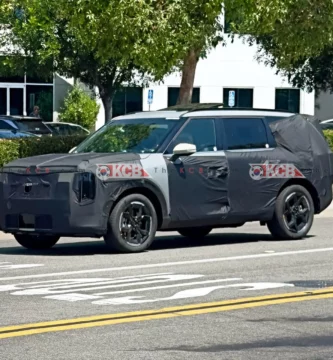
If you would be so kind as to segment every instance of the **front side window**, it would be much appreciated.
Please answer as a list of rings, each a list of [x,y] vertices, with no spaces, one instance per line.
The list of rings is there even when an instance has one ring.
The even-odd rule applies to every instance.
[[[265,148],[268,143],[266,128],[262,119],[256,118],[249,118],[237,119],[231,118],[229,119],[224,119],[224,124],[225,134],[227,145],[227,150],[252,149],[258,149]]]
[[[121,120],[115,120],[108,123],[91,135],[78,146],[75,153],[86,153],[90,152],[99,153],[131,152],[134,153],[155,153],[159,151],[160,147],[170,133],[175,127],[180,125],[180,120],[158,119],[139,119]]]
[[[192,119],[185,126],[182,130],[174,140],[168,150],[168,153],[172,153],[174,147],[181,143],[184,143],[196,145],[197,152],[210,151],[216,151],[217,144],[216,143],[216,139],[215,124],[213,119]]]

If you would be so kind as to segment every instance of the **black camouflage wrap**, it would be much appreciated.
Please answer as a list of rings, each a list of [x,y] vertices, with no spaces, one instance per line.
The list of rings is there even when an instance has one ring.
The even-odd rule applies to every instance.
[[[333,164],[333,155],[327,144],[317,120],[311,117],[294,116],[267,125],[267,131],[273,135],[269,148],[244,150],[204,152],[182,157],[172,161],[161,154],[140,154],[126,153],[104,154],[89,153],[83,154],[52,154],[16,160],[3,167],[0,173],[0,229],[12,233],[22,231],[20,224],[20,215],[26,214],[35,216],[35,232],[65,236],[103,236],[107,231],[109,214],[116,201],[131,190],[146,191],[154,195],[154,203],[162,220],[159,229],[178,229],[182,227],[209,226],[215,227],[235,225],[240,225],[248,221],[266,221],[272,218],[276,199],[283,186],[294,179],[277,177],[254,179],[251,172],[251,165],[274,164],[293,164],[300,172],[303,179],[296,179],[311,186],[318,199],[315,212],[319,213],[329,206],[332,200]],[[119,164],[139,165],[150,174],[147,178],[122,178],[102,179],[96,175],[99,165]],[[82,198],[82,183],[91,179],[95,180],[95,192],[92,198]],[[26,191],[27,183],[32,190]]]
[[[16,160],[5,166],[0,174],[0,203],[4,205],[0,207],[0,228],[5,231],[18,230],[19,226],[19,214],[31,214],[36,216],[36,227],[43,233],[51,232],[63,235],[72,234],[83,236],[104,235],[107,229],[108,218],[114,201],[127,190],[134,188],[151,188],[149,181],[134,179],[115,179],[103,181],[95,177],[96,190],[94,199],[80,199],[80,175],[95,176],[97,171],[97,165],[124,163],[129,164],[140,164],[140,156],[136,154],[90,154],[55,154],[39,156]],[[33,184],[31,192],[25,193],[25,184]]]

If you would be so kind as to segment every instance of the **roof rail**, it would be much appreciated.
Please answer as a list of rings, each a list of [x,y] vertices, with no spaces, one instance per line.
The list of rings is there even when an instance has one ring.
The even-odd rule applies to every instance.
[[[207,110],[217,110],[238,111],[242,110],[253,111],[261,111],[278,112],[282,112],[294,114],[295,112],[279,109],[268,109],[262,108],[240,107],[225,107],[224,108],[223,103],[195,103],[197,104],[179,105],[178,105],[166,108],[159,110],[160,111],[166,111],[170,110],[179,111],[184,111],[191,112]]]

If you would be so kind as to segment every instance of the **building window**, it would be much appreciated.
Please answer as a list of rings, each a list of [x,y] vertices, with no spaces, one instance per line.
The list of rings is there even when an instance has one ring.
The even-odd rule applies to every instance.
[[[44,86],[26,85],[26,107],[27,115],[32,115],[33,110],[36,105],[40,107],[40,114],[44,121],[48,121],[49,122],[53,120],[53,86]]]
[[[117,92],[113,100],[112,109],[112,117],[124,115],[129,113],[142,111],[143,95],[143,89],[138,87],[128,87],[122,89]]]
[[[300,112],[300,90],[298,89],[276,89],[275,100],[275,109],[277,110],[288,111],[298,113]]]
[[[224,107],[228,107],[247,108],[253,108],[253,89],[245,89],[229,88],[225,88],[223,91],[223,103]],[[230,92],[234,90],[235,96],[234,100],[234,104],[233,106],[229,106]]]
[[[224,119],[224,126],[227,145],[227,150],[252,149],[259,149],[266,148],[266,144],[268,143],[266,128],[262,120],[263,119],[249,118],[237,119],[231,118],[233,119]]]
[[[174,87],[169,87],[168,90],[168,107],[174,106],[178,103],[177,102],[179,96],[180,88]],[[200,103],[200,88],[193,88],[192,99],[192,103]]]

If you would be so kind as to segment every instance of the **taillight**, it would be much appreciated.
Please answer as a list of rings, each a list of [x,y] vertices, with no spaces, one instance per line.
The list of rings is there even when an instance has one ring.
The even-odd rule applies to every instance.
[[[80,202],[87,200],[94,200],[96,195],[96,188],[95,175],[92,173],[87,173],[89,172],[85,173],[80,173],[75,175],[74,184],[74,192],[76,193],[77,199]]]

